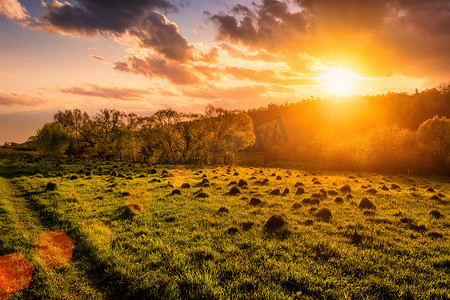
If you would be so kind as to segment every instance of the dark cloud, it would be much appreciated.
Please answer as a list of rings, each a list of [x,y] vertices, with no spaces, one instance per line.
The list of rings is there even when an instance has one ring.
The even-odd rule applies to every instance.
[[[28,106],[26,107],[34,106],[38,106],[46,103],[47,102],[43,99],[39,97],[29,95],[21,93],[5,92],[0,90],[0,106],[5,106],[9,107],[16,106]]]
[[[151,55],[144,58],[139,58],[135,56],[129,56],[122,60],[115,63],[114,69],[120,71],[143,75],[149,78],[167,78],[172,84],[182,85],[198,83],[199,79],[189,67],[176,61],[170,61]]]
[[[131,28],[127,33],[138,38],[140,47],[153,49],[170,59],[178,61],[186,61],[192,59],[192,47],[188,45],[187,40],[182,37],[176,24],[171,22],[163,15],[157,12],[152,12],[143,22],[139,28]]]
[[[138,26],[155,9],[160,9],[171,10],[176,9],[169,1],[162,0],[77,0],[72,3],[66,2],[60,2],[56,0],[53,3],[43,2],[45,14],[34,24],[45,29],[77,35],[93,35],[104,32],[111,32],[121,34],[131,27]]]
[[[71,94],[89,96],[99,97],[109,99],[115,99],[129,101],[140,100],[154,93],[152,91],[145,89],[126,88],[116,87],[108,87],[92,84],[86,86],[78,86],[67,88],[60,88],[59,91],[64,93]]]
[[[338,1],[330,0],[297,0],[297,2],[302,9],[304,15],[309,21],[311,26],[316,27],[324,27],[331,31],[349,30],[358,31],[370,29],[371,30],[382,25],[382,19],[386,16],[390,9],[389,1],[381,0],[368,0],[364,1],[356,0],[342,0]]]
[[[192,48],[180,33],[176,24],[171,22],[162,14],[154,10],[172,11],[177,8],[170,2],[165,0],[77,0],[72,3],[55,1],[52,3],[42,2],[45,11],[44,15],[34,21],[30,21],[29,26],[50,32],[80,36],[92,36],[100,34],[118,37],[129,36],[140,47],[154,50],[169,59],[180,61],[185,61],[192,58]]]
[[[273,0],[264,0],[261,5],[253,5],[256,9],[238,5],[232,8],[230,15],[224,14],[213,14],[205,12],[206,18],[214,22],[217,26],[218,39],[223,40],[229,40],[235,43],[240,43],[244,45],[251,45],[257,47],[263,47],[267,49],[276,50],[285,43],[289,41],[292,37],[304,34],[307,27],[307,20],[301,12],[290,12],[288,5],[284,2]]]
[[[391,13],[385,25],[384,31],[381,32],[380,38],[385,45],[391,45],[393,50],[400,54],[399,60],[403,62],[402,67],[407,71],[418,73],[428,70],[433,74],[444,76],[447,78],[450,74],[450,32],[450,1],[436,0],[423,1],[413,0],[407,1],[401,0],[391,2]]]
[[[450,51],[450,0],[431,0],[427,1],[417,0],[370,0],[366,1],[354,0],[296,0],[297,7],[292,11],[285,1],[271,0],[264,0],[258,4],[253,3],[249,6],[238,5],[230,9],[228,14],[223,13],[215,14],[205,12],[206,19],[211,21],[217,26],[217,39],[247,46],[259,51],[263,50],[280,55],[289,63],[294,63],[299,52],[331,62],[342,62],[356,67],[364,64],[366,75],[387,75],[397,72],[413,75],[424,75],[435,72],[440,69],[441,73],[450,75]]]

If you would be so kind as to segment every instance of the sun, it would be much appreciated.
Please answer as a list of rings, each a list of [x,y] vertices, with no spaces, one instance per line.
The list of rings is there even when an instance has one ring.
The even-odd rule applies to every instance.
[[[327,92],[333,95],[344,96],[352,94],[355,84],[356,79],[360,77],[356,74],[343,68],[337,67],[327,67],[318,77],[318,81],[324,86]]]

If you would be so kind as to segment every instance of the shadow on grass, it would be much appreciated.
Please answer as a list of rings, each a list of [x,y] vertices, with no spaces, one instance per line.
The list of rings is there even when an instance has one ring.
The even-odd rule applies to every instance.
[[[95,247],[89,242],[87,237],[77,225],[67,220],[61,220],[58,215],[54,213],[44,205],[39,203],[35,196],[41,195],[44,191],[36,192],[30,192],[24,191],[21,196],[28,200],[27,202],[30,209],[37,212],[39,218],[42,223],[50,228],[55,227],[63,229],[67,234],[75,243],[75,247],[73,252],[72,261],[76,261],[80,263],[73,266],[80,269],[81,273],[86,274],[89,280],[97,290],[101,292],[109,299],[121,299],[131,297],[130,293],[130,289],[133,285],[132,280],[122,274],[115,272],[109,261],[101,257]]]

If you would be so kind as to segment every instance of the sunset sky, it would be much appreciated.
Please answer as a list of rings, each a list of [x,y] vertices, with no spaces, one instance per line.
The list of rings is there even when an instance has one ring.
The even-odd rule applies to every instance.
[[[326,97],[334,95],[364,95],[429,88],[448,81],[450,76],[450,0],[341,0],[234,1],[208,0],[67,0],[0,0],[0,144],[9,141],[23,142],[59,110],[70,108],[79,108],[93,114],[103,108],[112,108],[145,115],[166,107],[185,112],[202,112],[207,104],[233,109],[257,108],[272,103],[292,102],[311,96]]]

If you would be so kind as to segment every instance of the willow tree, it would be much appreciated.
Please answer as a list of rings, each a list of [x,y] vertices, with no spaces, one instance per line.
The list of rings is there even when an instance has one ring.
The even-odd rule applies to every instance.
[[[70,140],[70,136],[64,128],[61,123],[57,122],[50,123],[46,123],[43,127],[38,130],[35,138],[35,142],[38,149],[45,155],[55,157],[59,157],[63,156],[65,152],[69,145]]]
[[[91,132],[87,130],[91,125],[91,120],[88,114],[78,109],[72,110],[68,109],[64,111],[59,111],[54,114],[53,118],[55,122],[59,122],[64,128],[69,135],[70,139],[68,148],[66,152],[69,156],[74,155],[80,155],[85,154],[92,145],[90,141],[90,136]]]
[[[222,161],[227,164],[234,162],[234,157],[236,152],[247,148],[251,146],[255,143],[255,136],[253,130],[253,122],[249,115],[243,112],[237,111],[229,111],[221,108],[217,108],[210,105],[206,109],[206,125],[210,132],[209,140],[207,142],[208,150],[211,156],[211,162],[214,164],[218,163]]]

